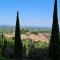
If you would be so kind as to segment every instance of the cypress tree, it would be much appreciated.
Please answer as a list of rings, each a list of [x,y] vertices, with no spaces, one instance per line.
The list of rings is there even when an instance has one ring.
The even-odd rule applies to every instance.
[[[7,42],[5,38],[4,39],[4,44],[1,50],[1,54],[4,58],[5,56],[6,49],[7,45]]]
[[[22,58],[23,47],[22,44],[20,36],[20,29],[19,20],[18,11],[17,11],[16,24],[15,32],[15,36],[14,47],[14,52],[15,58],[20,59],[18,58]]]
[[[4,36],[2,32],[2,41]]]
[[[2,32],[2,37],[1,35],[3,43],[4,46],[4,34]]]
[[[59,56],[60,52],[60,47],[59,34],[59,26],[58,21],[57,8],[57,0],[55,0],[54,9],[53,18],[53,22],[51,35],[50,41],[49,50],[50,55],[53,60],[58,60],[58,58],[60,55]]]

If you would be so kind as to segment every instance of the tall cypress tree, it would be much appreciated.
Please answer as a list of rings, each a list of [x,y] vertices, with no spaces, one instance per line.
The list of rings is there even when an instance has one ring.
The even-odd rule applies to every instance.
[[[22,58],[22,54],[23,50],[22,44],[20,36],[20,29],[19,20],[18,11],[17,11],[16,24],[15,32],[15,36],[14,49],[14,54],[15,58],[18,58],[16,59],[21,58]]]
[[[58,57],[60,53],[59,50],[60,52],[60,47],[59,34],[59,26],[58,21],[57,8],[57,0],[55,0],[54,9],[53,18],[53,22],[51,35],[50,42],[49,51],[50,55],[53,60],[58,60]]]

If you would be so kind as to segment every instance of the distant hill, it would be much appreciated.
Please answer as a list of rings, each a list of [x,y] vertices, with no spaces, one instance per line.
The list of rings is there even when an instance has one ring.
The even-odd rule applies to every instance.
[[[35,29],[42,31],[51,31],[51,28],[49,27],[43,27],[31,26],[21,26],[21,29],[29,29],[30,31],[33,30],[37,30]],[[0,30],[3,29],[4,30],[8,30],[15,29],[15,25],[0,25]]]

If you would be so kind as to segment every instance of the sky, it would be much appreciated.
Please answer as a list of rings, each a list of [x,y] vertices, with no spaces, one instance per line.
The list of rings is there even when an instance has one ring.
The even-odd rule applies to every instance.
[[[54,4],[54,0],[0,0],[0,25],[15,25],[16,21],[16,17],[17,11],[19,11],[19,15],[20,25],[23,26],[36,26],[40,27],[38,26],[43,27],[51,27],[52,26],[53,16]],[[59,27],[60,25],[60,0],[58,0],[58,13]]]

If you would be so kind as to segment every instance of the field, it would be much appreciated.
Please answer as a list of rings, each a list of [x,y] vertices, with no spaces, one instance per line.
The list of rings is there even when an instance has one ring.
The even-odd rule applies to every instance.
[[[44,60],[44,59],[49,60],[48,50],[49,46],[50,39],[51,33],[51,29],[49,28],[45,28],[35,27],[31,28],[33,27],[24,27],[22,28],[21,29],[21,37],[23,45],[23,58],[25,59],[30,58],[28,59],[33,59],[34,57],[34,60],[37,58],[39,59],[43,59]],[[14,38],[15,32],[14,34],[15,30],[14,27],[8,26],[1,26],[0,29],[0,57],[1,55],[1,47],[5,44],[3,42],[3,38],[5,38],[7,42],[7,48],[12,51],[13,51],[14,42]],[[12,58],[8,56],[10,55],[6,55],[6,57],[7,59],[6,59],[2,57],[0,59],[3,60],[7,60],[9,58]],[[2,39],[2,35],[3,33],[3,37]]]

